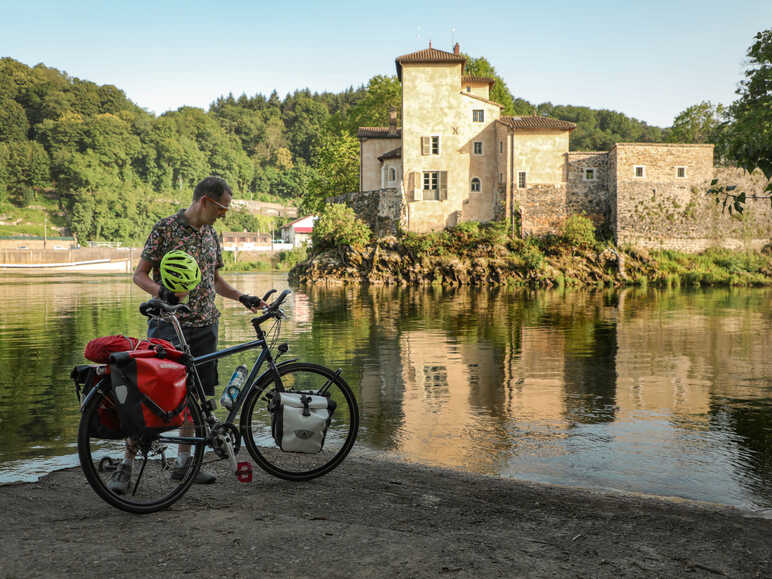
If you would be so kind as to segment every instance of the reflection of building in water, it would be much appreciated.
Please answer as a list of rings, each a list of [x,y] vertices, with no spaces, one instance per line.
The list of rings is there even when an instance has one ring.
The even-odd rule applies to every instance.
[[[499,396],[493,390],[498,390],[501,383],[500,366],[492,349],[478,343],[467,344],[452,342],[443,331],[419,330],[403,332],[399,339],[405,388],[402,429],[399,450],[409,456],[426,462],[467,467],[476,471],[490,471],[489,464],[502,444],[502,430],[494,416],[501,413],[490,407]]]

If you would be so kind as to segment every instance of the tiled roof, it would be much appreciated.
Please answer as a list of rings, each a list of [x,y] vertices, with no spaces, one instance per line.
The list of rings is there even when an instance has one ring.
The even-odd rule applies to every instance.
[[[397,57],[395,61],[398,77],[401,81],[402,65],[405,64],[432,63],[465,63],[466,59],[464,56],[436,49],[430,48]]]
[[[398,126],[395,133],[390,133],[390,127],[359,127],[357,135],[358,138],[401,138],[402,130]]]
[[[477,76],[464,75],[462,78],[462,83],[472,82],[472,83],[476,82],[480,82],[487,83],[492,86],[495,82],[495,79],[489,77]]]
[[[548,117],[535,116],[506,116],[502,117],[497,121],[513,129],[543,129],[572,130],[576,128],[576,124],[571,122]]]
[[[489,99],[463,91],[459,92],[464,96],[478,100],[489,104],[497,106],[504,109],[503,105]]]
[[[382,161],[388,159],[397,158],[401,158],[401,151],[402,147],[401,146],[394,149],[384,153],[377,158]]]

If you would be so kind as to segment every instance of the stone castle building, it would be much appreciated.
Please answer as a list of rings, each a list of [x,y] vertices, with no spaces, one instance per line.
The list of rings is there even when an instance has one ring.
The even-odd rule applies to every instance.
[[[391,111],[389,127],[360,127],[360,192],[344,197],[380,234],[398,228],[413,232],[435,231],[464,222],[511,218],[519,212],[522,235],[539,235],[556,231],[569,214],[584,214],[610,229],[618,243],[646,247],[666,247],[697,251],[717,245],[758,248],[769,242],[772,231],[772,214],[767,203],[758,203],[740,220],[727,215],[705,194],[713,178],[729,179],[750,191],[762,191],[766,181],[759,175],[750,176],[737,169],[718,169],[713,167],[713,145],[618,143],[608,152],[569,152],[569,139],[575,123],[541,116],[502,116],[500,105],[489,99],[494,79],[464,75],[465,60],[456,44],[452,53],[430,48],[396,58],[396,71],[402,86],[401,127],[397,122],[397,111]]]

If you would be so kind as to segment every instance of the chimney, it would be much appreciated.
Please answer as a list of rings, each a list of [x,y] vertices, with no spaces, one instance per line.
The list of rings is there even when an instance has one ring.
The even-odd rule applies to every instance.
[[[432,46],[432,42],[430,39],[429,43],[429,47],[431,50]]]
[[[459,55],[460,51],[460,48],[459,43],[455,43],[453,50],[453,54],[455,55]]]
[[[397,110],[394,106],[389,109],[389,125],[388,134],[391,136],[396,136],[397,132]]]

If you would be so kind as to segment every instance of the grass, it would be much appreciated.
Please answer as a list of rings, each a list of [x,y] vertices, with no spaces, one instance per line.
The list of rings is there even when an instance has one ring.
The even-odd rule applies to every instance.
[[[0,202],[0,236],[8,237],[15,236],[28,236],[43,237],[45,233],[50,237],[63,236],[62,229],[67,227],[65,217],[59,214],[59,207],[56,199],[50,198],[44,193],[38,193],[27,207],[21,207],[9,201]]]

